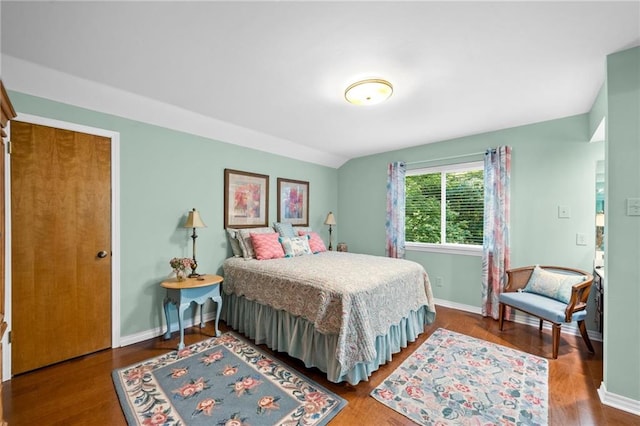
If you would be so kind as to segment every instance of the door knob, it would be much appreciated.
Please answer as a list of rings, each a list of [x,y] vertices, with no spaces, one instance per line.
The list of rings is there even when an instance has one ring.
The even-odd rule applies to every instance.
[[[100,251],[97,253],[97,257],[99,258],[103,258],[107,257],[107,254],[109,254],[105,251]]]

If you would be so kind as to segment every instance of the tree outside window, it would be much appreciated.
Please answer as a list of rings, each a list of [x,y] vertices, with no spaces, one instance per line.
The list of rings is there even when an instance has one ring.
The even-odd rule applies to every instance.
[[[482,163],[467,163],[462,165],[442,166],[433,168],[408,171],[405,182],[406,211],[405,224],[405,238],[407,242],[438,244],[457,244],[481,246],[483,241],[484,188]]]

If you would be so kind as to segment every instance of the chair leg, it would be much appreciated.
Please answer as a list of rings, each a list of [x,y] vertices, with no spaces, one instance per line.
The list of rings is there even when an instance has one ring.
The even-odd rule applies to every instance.
[[[501,303],[499,303],[499,328],[501,332],[503,330],[503,326],[505,310],[505,304]]]
[[[595,353],[594,349],[591,342],[587,332],[584,320],[580,321],[578,321],[579,329],[582,336],[588,348],[591,353]]]
[[[543,327],[543,321],[541,318],[539,321],[539,331],[542,331]]]
[[[552,326],[552,331],[553,339],[552,343],[553,347],[553,359],[557,359],[558,355],[559,345],[561,326],[561,325],[553,323]]]

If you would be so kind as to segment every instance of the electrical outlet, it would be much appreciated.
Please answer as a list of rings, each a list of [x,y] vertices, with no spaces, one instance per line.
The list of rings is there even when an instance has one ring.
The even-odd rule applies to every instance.
[[[586,241],[586,237],[584,233],[577,233],[576,236],[576,245],[582,246],[586,246],[587,245]]]
[[[436,277],[436,281],[435,283],[437,287],[442,287],[443,285],[443,278],[441,277]]]

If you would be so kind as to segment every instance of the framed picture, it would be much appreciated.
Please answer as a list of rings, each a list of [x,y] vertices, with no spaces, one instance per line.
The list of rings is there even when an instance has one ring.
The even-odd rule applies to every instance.
[[[269,226],[268,209],[269,211],[269,176],[229,169],[225,169],[224,180],[224,227],[240,228],[261,227]]]
[[[279,222],[291,223],[293,225],[308,226],[309,220],[309,182],[279,178],[277,179],[278,193],[278,200],[277,213]]]

